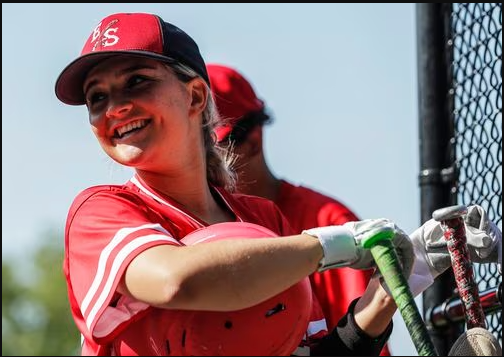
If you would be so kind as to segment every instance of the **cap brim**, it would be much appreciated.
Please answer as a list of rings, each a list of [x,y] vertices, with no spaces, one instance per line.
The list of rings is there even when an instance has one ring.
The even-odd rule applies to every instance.
[[[55,86],[55,92],[58,99],[64,103],[70,105],[82,105],[86,104],[83,88],[84,81],[89,71],[100,62],[113,56],[121,55],[143,57],[151,58],[163,61],[170,61],[170,58],[162,55],[150,52],[127,50],[129,51],[102,51],[83,55],[72,62],[62,71],[57,80]]]

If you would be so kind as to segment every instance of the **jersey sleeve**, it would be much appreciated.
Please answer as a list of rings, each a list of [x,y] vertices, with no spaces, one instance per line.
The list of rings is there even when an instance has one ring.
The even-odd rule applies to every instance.
[[[162,226],[155,220],[156,216],[134,193],[109,190],[102,190],[91,194],[83,194],[74,201],[67,218],[65,234],[65,255],[64,270],[67,281],[70,302],[75,321],[80,331],[86,339],[103,342],[111,338],[119,326],[124,326],[136,316],[149,307],[147,304],[120,296],[115,291],[126,268],[133,258],[143,251],[154,246],[164,244],[179,245],[178,241]]]

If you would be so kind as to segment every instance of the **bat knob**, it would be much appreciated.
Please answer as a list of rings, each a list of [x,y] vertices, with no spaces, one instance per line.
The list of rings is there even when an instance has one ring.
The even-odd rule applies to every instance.
[[[455,206],[451,206],[442,208],[435,210],[432,214],[432,218],[437,221],[443,221],[456,218],[461,217],[467,214],[468,210],[466,206],[464,205],[453,205]]]
[[[366,237],[361,240],[361,244],[363,248],[368,249],[372,248],[377,242],[385,240],[389,240],[393,237],[395,233],[393,228],[391,227],[382,227],[372,230]]]

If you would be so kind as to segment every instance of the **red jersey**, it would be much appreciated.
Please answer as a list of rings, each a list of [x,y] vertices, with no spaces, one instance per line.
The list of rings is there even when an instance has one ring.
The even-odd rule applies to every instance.
[[[89,188],[81,192],[75,199],[70,208],[67,219],[65,233],[65,254],[63,267],[66,278],[70,304],[73,317],[82,335],[82,355],[110,355],[114,353],[110,346],[115,337],[136,321],[140,319],[156,319],[157,308],[117,293],[116,289],[127,266],[139,253],[151,247],[163,244],[180,245],[179,240],[193,231],[209,225],[184,209],[176,202],[153,191],[135,175],[130,181],[123,185],[102,185]],[[281,236],[290,235],[293,231],[275,204],[262,198],[237,194],[230,194],[223,190],[214,188],[219,200],[235,214],[236,220],[258,224],[267,228]],[[316,310],[318,305],[315,301],[311,321],[308,330],[308,335],[318,335],[328,332],[320,309]],[[141,329],[142,324],[138,324],[139,343],[142,343],[142,335],[148,340],[147,332]]]

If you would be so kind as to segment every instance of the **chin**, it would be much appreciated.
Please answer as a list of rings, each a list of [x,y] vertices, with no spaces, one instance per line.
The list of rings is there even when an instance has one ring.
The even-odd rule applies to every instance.
[[[125,166],[134,167],[141,165],[144,160],[145,156],[143,150],[136,148],[126,150],[120,150],[119,152],[115,152],[114,155],[111,155],[112,159],[118,163]]]

